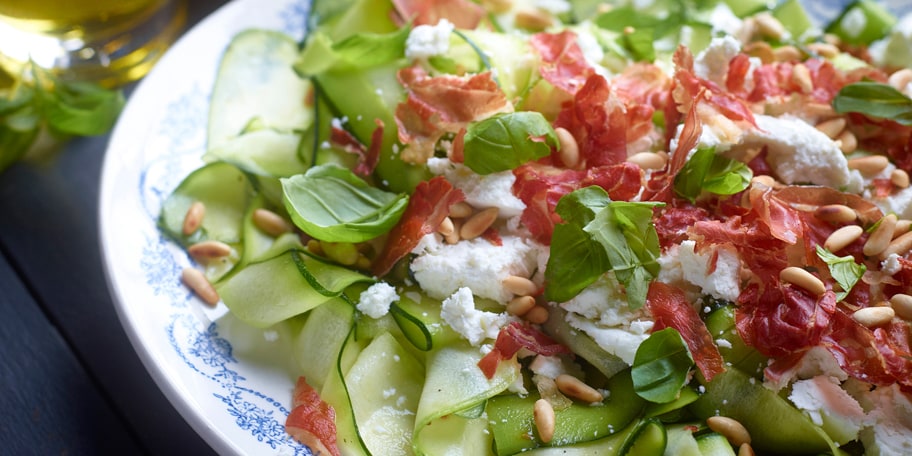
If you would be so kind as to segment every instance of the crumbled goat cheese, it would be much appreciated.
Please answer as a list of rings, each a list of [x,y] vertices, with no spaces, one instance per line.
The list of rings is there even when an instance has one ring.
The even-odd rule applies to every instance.
[[[694,71],[697,76],[710,80],[723,87],[729,70],[729,62],[741,52],[741,43],[732,36],[725,36],[718,38],[713,38],[709,46],[697,55],[694,61]]]
[[[819,130],[797,118],[785,117],[778,118],[764,115],[755,115],[758,128],[745,132],[744,144],[748,146],[767,146],[767,161],[776,175],[783,183],[790,184],[807,183],[845,189],[847,192],[860,193],[863,188],[863,179],[857,171],[850,171],[847,165],[847,159],[835,142]]]
[[[703,294],[707,294],[716,298],[734,302],[738,297],[741,291],[740,283],[741,265],[739,257],[735,251],[721,247],[716,247],[711,251],[699,253],[695,251],[695,241],[685,240],[680,245],[670,247],[663,252],[658,261],[661,267],[658,280],[662,282],[681,286],[683,282],[699,288]],[[715,264],[710,263],[715,257]]]
[[[473,346],[478,346],[486,339],[492,339],[496,338],[501,328],[516,319],[504,313],[493,313],[475,309],[474,297],[470,288],[462,287],[449,297],[443,300],[441,307],[441,319]]]
[[[840,445],[857,438],[865,419],[865,413],[860,404],[842,388],[838,382],[828,376],[819,376],[806,380],[800,380],[794,383],[788,397],[797,408],[805,412],[814,424],[820,426]]]
[[[361,312],[375,319],[380,318],[387,314],[392,303],[398,301],[400,298],[395,288],[385,282],[379,282],[372,285],[360,294],[359,302],[356,307]]]
[[[884,213],[895,213],[900,219],[908,219],[912,218],[912,187],[908,187],[890,195],[885,198],[876,198],[873,200]]]
[[[465,193],[466,202],[476,208],[482,209],[490,207],[497,207],[499,211],[499,216],[506,218],[519,216],[527,206],[511,192],[516,178],[512,171],[506,171],[482,175],[477,174],[465,165],[453,162],[445,158],[430,158],[427,164],[432,173],[445,176],[448,181]]]
[[[559,375],[567,373],[567,371],[564,366],[562,358],[554,356],[537,355],[529,366],[530,370],[535,374],[554,379],[558,377]]]
[[[482,238],[461,241],[455,244],[442,243],[433,233],[424,237],[413,251],[417,256],[412,262],[410,267],[414,277],[429,296],[442,300],[462,287],[468,287],[475,295],[505,303],[514,296],[503,288],[502,281],[512,275],[530,277],[538,266],[539,250],[543,247],[532,241],[517,236],[502,235],[502,246],[497,246]]]
[[[441,19],[436,25],[419,25],[414,27],[410,32],[406,41],[405,56],[409,59],[426,59],[435,56],[445,54],[449,49],[450,36],[455,27],[452,23],[445,19]]]
[[[712,24],[712,31],[714,35],[720,34],[727,35],[738,36],[741,30],[744,25],[744,21],[737,17],[726,3],[720,2],[714,8],[710,16],[709,23]]]
[[[896,456],[912,454],[912,398],[900,390],[898,384],[893,384],[889,386],[880,386],[869,392],[862,394],[860,401],[868,412],[868,426],[863,429],[860,434],[867,456]]]
[[[888,275],[894,275],[902,270],[902,265],[899,261],[900,256],[897,254],[889,254],[881,263],[881,272]]]

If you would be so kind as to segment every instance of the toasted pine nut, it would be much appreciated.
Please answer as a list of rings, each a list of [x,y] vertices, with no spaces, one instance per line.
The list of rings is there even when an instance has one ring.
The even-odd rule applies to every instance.
[[[219,301],[218,293],[202,272],[194,268],[183,268],[181,275],[182,282],[192,290],[202,301],[211,306],[216,305]]]
[[[513,0],[482,0],[482,4],[486,10],[490,12],[495,14],[499,14],[504,13],[508,11],[512,8],[513,4]]]
[[[811,273],[800,267],[791,266],[784,269],[780,272],[780,281],[789,283],[804,289],[817,296],[821,295],[826,292],[826,288],[823,282]]]
[[[793,67],[792,80],[801,90],[801,92],[807,94],[812,92],[814,88],[809,69],[803,64],[799,63]]]
[[[437,231],[442,235],[446,237],[454,233],[455,231],[455,227],[452,220],[448,217],[445,217],[439,226],[438,225]]]
[[[554,129],[560,144],[559,155],[560,159],[567,168],[575,168],[579,163],[580,156],[578,143],[571,133],[563,127],[558,127]]]
[[[353,243],[343,242],[334,242],[320,241],[321,247],[326,257],[342,265],[350,266],[356,263],[360,255]]]
[[[252,217],[253,224],[259,229],[270,236],[277,237],[292,230],[291,226],[279,215],[269,210],[260,208],[254,210]]]
[[[510,314],[517,316],[525,316],[536,304],[535,298],[531,296],[518,296],[514,298],[506,305],[505,310]]]
[[[869,256],[873,256],[881,253],[888,247],[893,237],[897,220],[896,214],[888,214],[882,218],[878,226],[870,235],[864,245],[863,250],[864,255]]]
[[[749,443],[744,443],[739,446],[737,456],[755,456],[755,452],[754,451]]]
[[[762,36],[776,40],[783,38],[787,32],[785,28],[781,22],[771,14],[764,12],[765,13],[760,13],[753,16],[760,32]]]
[[[889,165],[889,161],[887,157],[880,155],[872,155],[850,159],[849,159],[847,163],[849,169],[856,169],[864,175],[873,175],[879,173]]]
[[[825,241],[824,246],[826,249],[832,252],[837,252],[856,241],[863,233],[863,228],[857,225],[847,225],[833,232]]]
[[[847,122],[843,116],[830,119],[818,123],[815,127],[816,129],[822,132],[832,139],[836,139],[839,135],[845,129]]]
[[[504,288],[511,293],[521,296],[527,296],[536,294],[538,290],[538,286],[531,280],[525,277],[510,275],[501,282]]]
[[[884,258],[892,254],[903,255],[912,249],[912,231],[910,231],[893,239],[885,250],[881,253],[881,257]]]
[[[368,271],[372,268],[372,263],[370,259],[363,254],[359,254],[358,258],[354,264],[354,267],[360,270],[364,271]]]
[[[904,92],[909,85],[912,84],[912,69],[908,68],[903,68],[891,74],[888,79],[888,84],[899,91]]]
[[[763,64],[768,64],[775,62],[775,56],[772,47],[766,41],[753,41],[746,44],[743,48],[744,52],[750,56],[759,58]],[[746,26],[749,21],[745,21]]]
[[[905,294],[895,294],[890,299],[890,303],[896,315],[905,320],[912,320],[912,296]]]
[[[230,255],[232,250],[230,246],[222,242],[215,240],[207,240],[190,245],[187,249],[187,251],[194,259],[210,259],[224,257]]]
[[[306,247],[312,254],[320,256],[325,256],[320,241],[315,239],[311,239],[307,241]]]
[[[912,220],[903,219],[897,221],[896,226],[894,232],[894,239],[908,232],[912,231]]]
[[[460,202],[454,204],[450,206],[449,211],[450,217],[457,218],[465,218],[470,216],[473,214],[474,210],[468,203],[464,202]]]
[[[832,44],[823,42],[819,42],[817,43],[809,43],[807,46],[808,49],[813,52],[824,58],[831,58],[835,57],[839,55],[840,51],[838,47]]]
[[[651,170],[663,169],[667,161],[667,158],[660,154],[651,152],[640,152],[628,157],[626,161],[637,165],[644,169]]]
[[[500,210],[496,207],[489,207],[473,215],[464,222],[459,231],[459,234],[462,239],[473,239],[484,233],[496,220]]]
[[[601,402],[604,398],[601,393],[572,375],[564,374],[560,374],[555,380],[556,385],[562,393],[570,397],[575,398],[587,403],[592,403]]]
[[[794,46],[790,45],[785,45],[773,49],[773,54],[776,60],[780,62],[788,62],[797,61],[801,59],[802,55],[801,51]]]
[[[890,179],[892,184],[900,189],[904,189],[910,186],[910,178],[907,172],[901,169],[896,169],[891,172]]]
[[[206,210],[205,204],[199,201],[194,201],[189,207],[184,218],[182,226],[182,234],[187,237],[197,231],[200,227],[204,218]]]
[[[552,404],[545,399],[538,399],[534,404],[534,422],[541,441],[547,443],[551,441],[553,437],[555,428],[555,414]]]
[[[819,118],[824,117],[830,117],[836,114],[834,110],[830,104],[814,102],[809,102],[804,105],[804,110],[807,115]]]
[[[840,151],[846,154],[854,152],[858,148],[857,139],[853,133],[848,130],[844,130],[836,139],[839,144]]]
[[[453,223],[454,227],[453,232],[448,235],[444,235],[444,239],[446,243],[452,245],[457,243],[461,240],[460,235],[460,230],[462,225],[462,221],[457,221],[450,219]]]
[[[528,321],[533,324],[544,324],[549,318],[550,314],[547,308],[543,306],[536,305],[522,316]]]
[[[838,204],[819,206],[814,212],[815,217],[824,221],[838,223],[847,223],[854,222],[857,218],[857,214],[854,209],[844,205]]]
[[[516,26],[523,29],[534,31],[541,31],[551,26],[554,22],[547,12],[537,9],[531,9],[529,10],[523,10],[516,12],[514,21]]]
[[[893,308],[888,306],[876,306],[874,307],[868,307],[857,310],[852,314],[852,318],[865,327],[872,328],[883,325],[890,322],[896,314]]]
[[[733,446],[739,447],[743,444],[751,442],[751,438],[749,433],[745,427],[738,421],[728,417],[722,416],[711,416],[706,421],[709,428],[725,437]]]

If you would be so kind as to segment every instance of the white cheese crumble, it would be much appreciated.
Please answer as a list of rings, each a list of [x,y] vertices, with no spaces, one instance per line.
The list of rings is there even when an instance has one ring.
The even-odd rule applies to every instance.
[[[475,308],[474,296],[469,288],[461,287],[449,297],[443,300],[441,307],[441,318],[455,331],[474,346],[479,346],[484,340],[496,338],[501,328],[516,319],[504,313],[497,313],[482,311]]]
[[[434,233],[424,237],[414,251],[418,256],[411,262],[411,271],[421,287],[430,296],[436,299],[444,299],[462,287],[467,287],[477,296],[505,303],[514,296],[503,288],[502,281],[512,275],[530,277],[538,266],[539,252],[544,247],[531,240],[509,235],[502,235],[502,245],[498,246],[485,239],[479,238],[461,241],[455,244],[447,244],[440,241]]]
[[[454,24],[445,19],[441,19],[435,26],[423,25],[415,26],[410,32],[406,40],[405,57],[411,60],[416,59],[426,59],[435,56],[445,54],[449,49],[450,36],[455,28]]]
[[[395,288],[385,282],[377,282],[361,293],[357,307],[359,311],[375,319],[380,318],[387,314],[392,303],[398,301],[400,298]]]
[[[889,196],[885,198],[873,200],[878,207],[885,213],[895,213],[900,219],[908,219],[912,218],[912,187],[908,187],[899,191],[893,193]]]
[[[744,25],[743,21],[735,15],[726,3],[721,2],[716,5],[711,13],[709,22],[712,26],[713,34],[720,34],[737,36]]]
[[[661,267],[658,280],[662,282],[676,285],[686,289],[696,287],[704,294],[732,302],[736,301],[741,291],[741,265],[740,260],[736,252],[730,249],[719,246],[713,247],[711,251],[699,253],[695,251],[695,241],[686,240],[677,246],[672,246],[662,253],[658,261]],[[715,265],[710,263],[715,256]]]
[[[860,404],[839,386],[841,385],[830,376],[818,376],[807,380],[800,380],[794,383],[788,398],[799,409],[805,412],[814,424],[821,426],[837,443],[842,444],[857,438],[865,419],[865,413]]]
[[[564,366],[562,358],[554,356],[537,355],[529,366],[530,370],[535,374],[554,379],[560,375],[568,372]]]
[[[891,34],[882,39],[872,43],[869,49],[870,54],[875,64],[879,67],[896,67],[894,68],[912,67],[912,13],[908,13],[901,18],[893,28]],[[912,96],[912,83],[902,91],[908,96]]]
[[[446,158],[429,158],[427,164],[429,169],[432,173],[445,176],[448,181],[465,193],[467,203],[478,209],[497,207],[499,211],[499,216],[507,218],[521,215],[526,206],[523,202],[512,193],[512,187],[516,179],[512,171],[506,171],[482,175],[477,174],[465,165],[453,162]]]
[[[868,456],[896,456],[912,454],[912,402],[909,395],[903,393],[896,383],[889,386],[880,386],[870,392],[863,394],[860,400],[868,412],[868,426],[861,431],[861,438]]]
[[[707,79],[723,87],[725,86],[725,80],[729,70],[729,62],[741,52],[741,43],[732,36],[723,36],[725,37],[713,38],[709,46],[697,55],[694,61],[694,71],[697,76]]]
[[[532,0],[532,5],[540,9],[556,15],[566,13],[571,10],[571,4],[566,0]]]
[[[889,254],[881,263],[881,272],[891,276],[897,273],[902,270],[902,265],[899,261],[900,256],[897,254]]]

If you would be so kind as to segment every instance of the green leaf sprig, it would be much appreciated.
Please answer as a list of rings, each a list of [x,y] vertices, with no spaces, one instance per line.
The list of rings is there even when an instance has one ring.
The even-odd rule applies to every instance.
[[[556,226],[552,236],[551,251],[546,270],[546,298],[552,301],[563,302],[571,299],[609,270],[613,271],[619,282],[624,285],[629,307],[636,310],[644,305],[649,284],[658,274],[660,267],[657,261],[660,254],[658,236],[652,221],[653,209],[663,203],[612,201],[605,190],[595,185],[577,190],[561,198],[555,210],[565,222]]]
[[[634,389],[637,395],[649,401],[657,403],[668,403],[678,398],[680,391],[688,381],[688,373],[694,365],[694,361],[685,342],[679,333],[674,328],[665,328],[650,335],[637,349],[631,371]]]
[[[549,155],[552,147],[558,147],[557,136],[550,124],[540,112],[524,111],[497,115],[469,125],[464,138],[464,164],[477,173],[483,175],[513,169],[523,164]]]
[[[674,185],[675,192],[693,203],[703,191],[719,195],[730,195],[735,194],[747,188],[750,184],[753,174],[750,168],[742,162],[717,155],[714,148],[699,148],[690,158],[679,173],[675,176]]]
[[[107,89],[91,83],[65,81],[56,77],[49,71],[29,61],[8,89],[0,89],[0,172],[19,159],[28,151],[43,127],[55,137],[102,135],[112,129],[126,101],[121,91]]]
[[[890,85],[867,81],[863,81],[844,86],[833,99],[833,108],[838,113],[847,113],[852,112],[864,114],[871,117],[881,118],[894,121],[903,125],[912,126],[912,99]]]
[[[818,245],[816,248],[816,252],[819,258],[827,264],[831,275],[841,287],[844,290],[836,293],[837,302],[843,300],[851,291],[854,286],[861,278],[867,270],[865,265],[856,263],[852,256],[839,257],[828,250]]]

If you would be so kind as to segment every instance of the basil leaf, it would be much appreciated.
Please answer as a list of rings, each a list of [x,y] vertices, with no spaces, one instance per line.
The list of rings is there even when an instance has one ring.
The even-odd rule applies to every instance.
[[[58,81],[54,91],[46,100],[51,100],[44,107],[44,115],[49,127],[53,131],[65,134],[84,136],[102,135],[111,129],[116,121],[125,103],[122,92],[108,90],[94,84],[79,82],[68,82]]]
[[[625,287],[630,307],[636,309],[644,304],[648,285],[660,270],[657,261],[660,252],[657,233],[652,222],[652,210],[658,203],[611,201],[606,191],[600,187],[590,186],[575,191],[561,198],[555,210],[565,222],[556,226],[552,237],[551,252],[545,273],[548,284],[545,291],[547,300],[562,302],[571,299],[609,270],[613,270],[617,278]]]
[[[552,147],[558,147],[557,136],[550,124],[540,112],[525,111],[497,115],[468,125],[464,140],[464,164],[477,173],[482,175],[513,169],[529,161],[535,160],[549,155]]]
[[[838,113],[858,112],[873,117],[888,119],[907,126],[912,126],[912,100],[890,85],[865,81],[847,85],[842,88],[833,99],[834,110]]]
[[[861,278],[866,271],[866,266],[855,262],[852,256],[839,257],[817,244],[816,251],[819,258],[827,264],[831,275],[844,290],[836,293],[837,302],[843,300],[851,291],[854,286]]]
[[[349,170],[332,165],[322,165],[310,169],[305,173],[281,179],[285,206],[293,222],[303,231],[314,238],[331,242],[360,242],[372,239],[390,230],[402,216],[408,201],[408,195],[387,192],[371,186]]]
[[[700,148],[690,157],[681,170],[675,177],[674,184],[675,192],[693,203],[697,198],[704,191],[720,195],[731,195],[746,189],[754,175],[748,166],[742,162],[717,155],[714,148]]]
[[[688,373],[694,365],[694,361],[683,339],[674,328],[665,328],[650,335],[637,349],[631,372],[634,389],[637,395],[649,401],[659,403],[668,403],[678,398],[681,388],[685,386],[688,380]]]
[[[360,33],[352,35],[339,42],[335,42],[326,34],[322,32],[314,32],[308,39],[307,44],[294,66],[295,71],[301,76],[308,76],[322,73],[329,70],[338,71],[350,71],[367,69],[393,62],[405,58],[405,44],[411,29],[409,25],[388,34]]]

